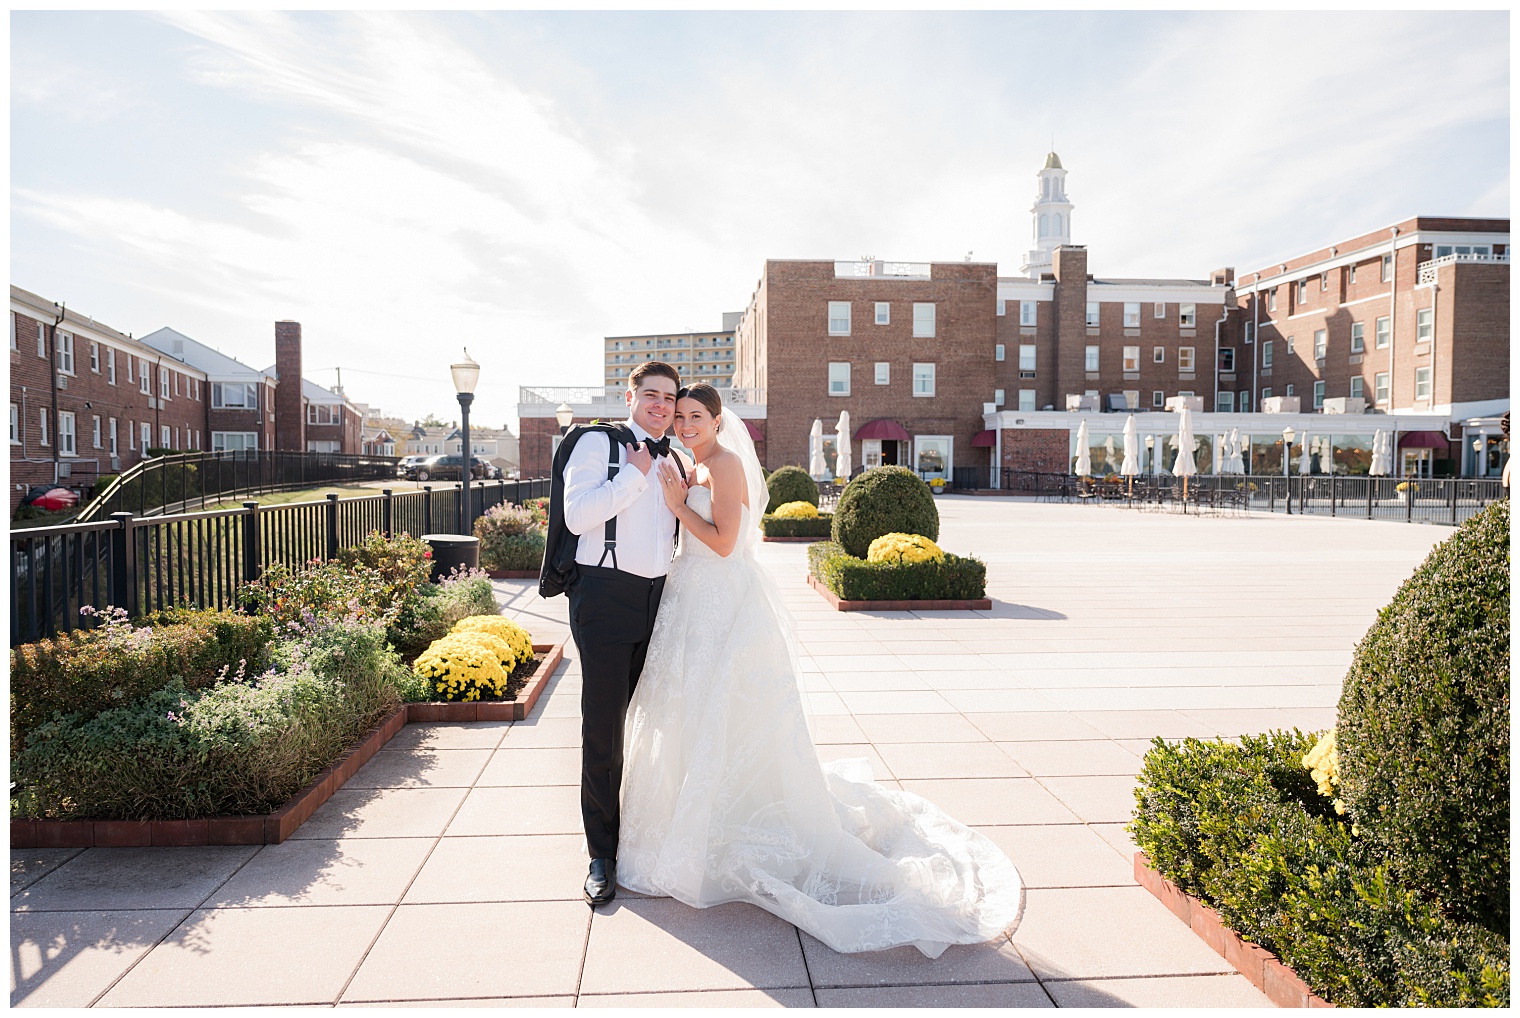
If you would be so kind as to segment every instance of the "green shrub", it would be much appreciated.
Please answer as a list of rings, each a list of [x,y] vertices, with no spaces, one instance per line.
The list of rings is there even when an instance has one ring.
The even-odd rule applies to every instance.
[[[767,514],[762,517],[762,530],[765,537],[804,537],[828,540],[831,534],[832,513],[820,513],[817,517],[789,519]]]
[[[850,555],[836,542],[819,542],[808,547],[810,573],[842,600],[973,600],[985,597],[986,568],[984,563],[974,558],[964,558],[947,553],[943,560],[901,564],[873,563]]]
[[[939,536],[939,517],[934,498],[927,485],[911,470],[898,466],[881,466],[864,471],[848,484],[841,495],[834,516],[832,538],[851,555],[864,560],[872,541],[888,533],[917,534],[937,541]]]
[[[212,685],[222,675],[243,667],[256,672],[265,668],[274,631],[272,620],[226,611],[178,611],[159,615],[140,628],[129,623],[121,610],[105,609],[106,624],[98,628],[78,630],[11,650],[11,746],[19,746],[27,733],[58,714],[81,713],[89,715],[130,702],[177,681],[192,689]]]
[[[241,588],[238,599],[245,611],[272,619],[282,632],[291,627],[299,628],[317,620],[340,618],[388,623],[394,620],[404,607],[405,601],[398,602],[391,587],[377,570],[358,565],[350,566],[335,562],[326,562],[295,571],[280,562],[267,566],[260,579]]]
[[[532,507],[503,503],[493,507],[474,522],[474,534],[480,541],[480,561],[483,568],[503,570],[537,570],[541,565],[545,542],[545,527],[537,522]]]
[[[772,513],[778,506],[795,501],[805,501],[815,506],[819,505],[818,484],[799,466],[784,466],[779,468],[770,475],[767,481],[770,498],[766,513]]]
[[[14,761],[13,814],[69,819],[176,819],[269,812],[280,806],[400,702],[399,684],[407,675],[378,625],[339,622],[315,626],[276,650],[277,667],[246,681],[236,677],[208,689],[193,690],[178,680],[131,703],[90,716],[82,713],[61,716],[34,729]]]
[[[441,579],[440,583],[421,587],[420,595],[389,628],[388,633],[393,646],[405,660],[411,661],[430,644],[447,633],[463,618],[474,615],[499,614],[502,606],[496,601],[489,578],[477,571],[461,571]]]
[[[361,568],[373,571],[383,594],[393,602],[398,602],[429,581],[432,567],[430,547],[423,541],[404,532],[388,538],[377,530],[370,532],[360,545],[344,548],[338,552],[337,561],[342,565],[351,569]]]
[[[1145,758],[1136,789],[1136,811],[1129,830],[1159,872],[1218,911],[1226,925],[1275,953],[1325,999],[1342,1006],[1508,1006],[1509,994],[1508,940],[1478,926],[1449,919],[1428,899],[1392,878],[1387,867],[1367,861],[1348,823],[1337,817],[1300,762],[1316,739],[1295,731],[1243,738],[1239,745],[1190,739],[1171,745],[1157,738]]]
[[[1342,798],[1369,852],[1387,863],[1400,882],[1432,896],[1454,918],[1470,920],[1507,936],[1510,911],[1509,502],[1497,502],[1467,521],[1435,549],[1393,597],[1358,646],[1343,687],[1337,729]]]

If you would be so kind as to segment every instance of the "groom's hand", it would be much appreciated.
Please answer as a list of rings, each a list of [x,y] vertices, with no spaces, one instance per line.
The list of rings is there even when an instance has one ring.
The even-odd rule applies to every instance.
[[[652,463],[652,456],[642,443],[629,448],[627,460],[628,465],[635,467],[643,474],[647,476]]]

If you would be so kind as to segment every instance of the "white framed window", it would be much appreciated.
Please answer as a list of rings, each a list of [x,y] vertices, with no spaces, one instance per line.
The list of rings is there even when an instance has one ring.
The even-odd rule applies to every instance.
[[[1006,399],[1005,397],[1006,391],[1000,388],[995,390],[994,395],[994,402],[997,407],[1001,407],[1005,405]]]
[[[1277,303],[1277,288],[1275,287],[1267,291],[1267,307],[1269,312],[1275,312]]]
[[[1363,353],[1365,348],[1364,333],[1364,323],[1360,322],[1353,322],[1351,328],[1351,353],[1356,354]]]
[[[876,385],[886,385],[890,384],[890,362],[875,362],[874,369],[874,380]]]
[[[1033,344],[1019,344],[1019,371],[1024,372],[1035,372],[1037,368],[1037,346]]]
[[[850,362],[830,362],[828,366],[828,395],[833,396],[850,396]]]
[[[1328,277],[1328,273],[1321,273],[1320,278],[1320,292],[1327,292],[1329,287]]]
[[[47,355],[46,332],[46,328],[44,324],[39,322],[37,325],[37,352],[39,358],[46,359]]]
[[[1232,391],[1220,391],[1216,393],[1215,411],[1220,412],[1234,412],[1235,406],[1235,393]]]
[[[169,425],[160,425],[160,447],[166,449],[170,449],[174,448],[174,443],[172,442],[171,429]]]
[[[170,396],[170,373],[168,369],[164,367],[159,367],[159,394],[161,399],[168,399]]]
[[[1099,366],[1100,348],[1098,345],[1087,345],[1085,348],[1085,371],[1089,373],[1094,373],[1100,370]]]
[[[1018,390],[1018,411],[1032,411],[1036,410],[1036,390],[1032,389],[1024,389],[1022,388]]]
[[[1137,302],[1127,302],[1124,305],[1123,327],[1128,328],[1138,328],[1140,325],[1140,304]]]
[[[1140,346],[1124,346],[1122,349],[1122,370],[1129,373],[1136,372],[1140,370],[1139,366]]]
[[[1290,396],[1295,395],[1295,386],[1292,382],[1285,386],[1285,395]]]
[[[70,332],[56,331],[55,336],[57,351],[57,369],[69,375],[74,375],[74,337]]]
[[[1153,363],[1160,364],[1165,362],[1165,348],[1162,346],[1153,346]]]
[[[338,407],[330,404],[308,404],[307,409],[308,425],[330,425],[340,423],[340,412]]]
[[[1375,320],[1375,348],[1380,349],[1387,348],[1390,344],[1391,329],[1389,317],[1382,317]]]
[[[1164,319],[1166,316],[1166,311],[1167,305],[1163,302],[1154,302],[1153,317],[1157,319]]]
[[[1253,344],[1255,337],[1255,323],[1248,321],[1244,323],[1243,336],[1243,340],[1246,345]]]
[[[1261,364],[1264,369],[1269,369],[1273,367],[1274,347],[1273,341],[1267,340],[1262,342],[1261,347]]]
[[[996,301],[996,312],[997,316],[1001,317],[1006,315],[1006,300],[1001,298]]]
[[[1196,304],[1183,304],[1179,306],[1179,326],[1182,328],[1192,328],[1196,327]]]
[[[140,445],[142,452],[146,455],[147,450],[152,447],[152,435],[151,424],[143,421],[140,425]]]
[[[1248,413],[1251,409],[1250,401],[1251,397],[1250,390],[1238,392],[1238,411],[1242,413]]]
[[[1189,398],[1195,395],[1194,391],[1190,390],[1179,390],[1177,394],[1180,397],[1185,397]]]
[[[1356,281],[1356,272],[1357,266],[1353,264],[1347,267],[1347,280],[1348,284],[1354,284]]]
[[[92,418],[92,447],[97,449],[102,448],[103,442],[102,417],[95,415]]]
[[[100,354],[99,343],[92,341],[89,344],[90,368],[93,373],[100,373],[101,368],[100,363]]]
[[[1020,326],[1037,326],[1038,303],[1032,300],[1020,300]]]
[[[116,362],[116,350],[113,348],[107,348],[106,355],[106,371],[108,384],[113,385],[117,385]]]
[[[257,409],[258,388],[253,384],[229,383],[212,383],[212,408]]]
[[[890,324],[890,302],[880,301],[874,303],[874,323],[877,325],[886,325]]]
[[[108,440],[108,452],[110,456],[114,457],[119,455],[118,446],[118,423],[117,418],[111,416],[108,420],[107,442]]]
[[[847,336],[851,334],[851,304],[846,301],[830,301],[828,305],[828,334],[832,336]]]
[[[1261,392],[1261,398],[1264,402],[1272,397],[1273,391],[1272,387],[1264,387]]]
[[[1434,326],[1433,309],[1419,309],[1416,313],[1417,336],[1415,341],[1422,342],[1432,340],[1434,332]]]
[[[1389,372],[1380,372],[1375,374],[1374,385],[1374,390],[1375,402],[1380,404],[1389,402]]]
[[[1178,370],[1183,373],[1195,371],[1195,348],[1191,346],[1180,346],[1178,349]]]
[[[10,440],[11,444],[20,444],[20,422],[19,409],[17,404],[13,402],[10,405]]]
[[[1155,408],[1163,408],[1165,404],[1165,395],[1164,391],[1158,390],[1154,390],[1152,396],[1152,406]]]
[[[1006,351],[1005,344],[1000,343],[995,345],[995,361],[1002,362],[1006,360]]]
[[[1299,305],[1306,303],[1308,298],[1308,279],[1300,279],[1296,285],[1296,303]]]
[[[139,376],[139,389],[142,394],[151,394],[150,369],[148,362],[140,357],[138,360]]]
[[[1286,352],[1290,355],[1294,353],[1295,347],[1295,341],[1294,336],[1290,335],[1286,337]]]
[[[58,416],[58,435],[60,455],[69,456],[77,456],[76,427],[76,416],[74,412],[59,411]]]
[[[1326,384],[1324,380],[1318,380],[1313,383],[1313,407],[1318,409],[1323,407],[1326,388]]]
[[[912,367],[913,375],[913,397],[934,397],[936,388],[936,365],[932,363],[921,363],[915,362]]]
[[[1100,321],[1100,306],[1099,302],[1086,302],[1085,319],[1086,327],[1093,328],[1099,327]]]
[[[181,376],[179,372],[172,372],[173,388],[173,394],[177,397],[181,395]],[[188,395],[188,380],[186,380],[186,390],[185,394]]]
[[[45,446],[50,445],[50,434],[48,409],[44,408],[39,408],[40,445]]]
[[[913,303],[913,337],[918,338],[931,338],[936,336],[936,305],[932,303]]]
[[[1316,360],[1324,360],[1327,354],[1327,330],[1320,329],[1314,331],[1313,338],[1313,355]]]
[[[10,350],[19,353],[19,348],[17,336],[17,314],[13,311],[10,316]]]
[[[1364,394],[1364,377],[1357,375],[1350,378],[1349,395],[1353,398],[1363,398]]]
[[[1390,254],[1382,256],[1381,265],[1381,282],[1388,282],[1392,279],[1393,261],[1393,256]]]
[[[1415,400],[1430,400],[1432,391],[1432,369],[1428,366],[1415,368]]]
[[[1232,348],[1220,348],[1219,353],[1219,370],[1222,372],[1233,372],[1235,369],[1235,350]]]
[[[212,451],[227,451],[231,452],[248,451],[256,451],[258,447],[258,436],[256,432],[225,432],[213,431],[211,437]]]
[[[137,431],[132,422],[128,421],[125,425],[129,444],[129,450],[136,451],[136,439]]]
[[[1123,390],[1126,408],[1132,410],[1139,410],[1140,394],[1139,390]]]

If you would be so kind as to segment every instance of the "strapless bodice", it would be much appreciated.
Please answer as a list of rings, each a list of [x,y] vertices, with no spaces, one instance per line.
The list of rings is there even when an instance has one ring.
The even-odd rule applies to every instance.
[[[712,493],[709,487],[693,484],[688,490],[686,504],[704,520],[709,523],[714,522]],[[698,539],[683,535],[681,541],[679,554],[714,559],[722,559],[704,543]],[[741,535],[744,527],[750,526],[749,508],[741,504]]]

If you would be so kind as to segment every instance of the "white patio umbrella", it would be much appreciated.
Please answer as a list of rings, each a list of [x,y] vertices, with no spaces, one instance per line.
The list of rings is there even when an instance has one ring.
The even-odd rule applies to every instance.
[[[1312,469],[1311,452],[1311,447],[1313,442],[1309,436],[1304,436],[1301,442],[1301,453],[1298,466],[1298,472],[1301,476],[1310,474]]]
[[[1246,471],[1242,439],[1238,427],[1231,430],[1231,456],[1230,460],[1231,466],[1230,473],[1243,475]]]
[[[1228,435],[1215,434],[1212,452],[1212,468],[1210,472],[1217,475],[1227,472],[1225,468],[1229,456]]]
[[[809,451],[809,473],[816,481],[826,478],[828,474],[828,468],[823,449],[823,428],[821,419],[815,419],[810,432]]]
[[[1180,412],[1179,432],[1177,438],[1178,452],[1171,471],[1174,475],[1183,477],[1183,491],[1184,505],[1187,494],[1188,478],[1199,473],[1193,457],[1195,443],[1190,409],[1184,406]]]
[[[1130,490],[1132,493],[1133,477],[1140,472],[1138,451],[1139,445],[1134,414],[1130,414],[1127,418],[1125,427],[1122,435],[1123,447],[1123,457],[1119,470],[1120,475],[1127,477]]]
[[[1114,436],[1110,435],[1105,438],[1103,445],[1105,453],[1104,472],[1106,474],[1114,472],[1117,459]]]
[[[1073,472],[1076,476],[1085,477],[1091,475],[1091,465],[1087,422],[1084,418],[1079,427],[1076,440],[1077,448],[1075,464]]]
[[[1381,428],[1374,433],[1369,466],[1369,476],[1379,476],[1383,474],[1382,461],[1382,453],[1384,432]]]
[[[842,411],[836,426],[837,446],[835,472],[834,476],[848,480],[852,469],[850,420],[849,411]]]

